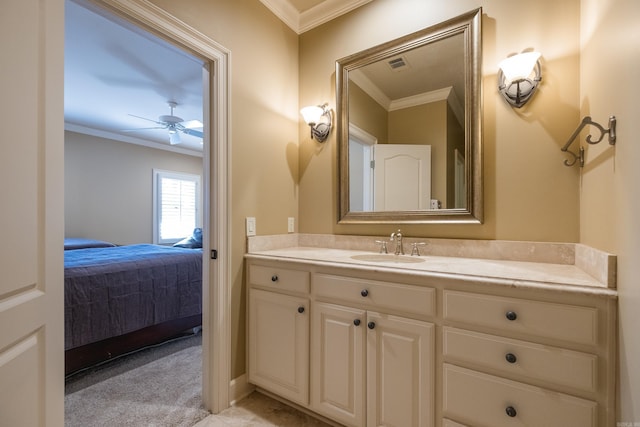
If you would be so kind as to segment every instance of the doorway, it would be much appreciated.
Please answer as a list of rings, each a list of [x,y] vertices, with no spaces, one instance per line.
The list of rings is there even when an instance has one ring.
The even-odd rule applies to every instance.
[[[230,350],[229,338],[230,332],[228,305],[229,244],[228,227],[229,218],[228,211],[227,161],[228,157],[228,80],[229,52],[221,46],[161,11],[131,0],[100,0],[99,6],[125,20],[139,31],[156,34],[176,48],[201,59],[203,65],[201,79],[203,129],[202,133],[203,199],[203,228],[206,232],[203,241],[203,296],[202,300],[203,320],[203,401],[207,409],[216,413],[227,407],[229,402]],[[185,133],[182,138],[189,139],[189,135]],[[170,116],[175,116],[172,109]],[[215,170],[215,176],[210,172]]]

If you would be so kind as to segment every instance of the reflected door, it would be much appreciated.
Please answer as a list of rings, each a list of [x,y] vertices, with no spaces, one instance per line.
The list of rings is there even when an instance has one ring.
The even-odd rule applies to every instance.
[[[374,205],[376,211],[398,211],[421,210],[429,209],[431,196],[431,146],[425,145],[379,144],[374,147]]]
[[[377,142],[377,138],[354,125],[350,123],[349,128],[349,168],[350,172],[349,177],[349,205],[352,211],[372,211],[374,207],[373,204],[373,148]]]

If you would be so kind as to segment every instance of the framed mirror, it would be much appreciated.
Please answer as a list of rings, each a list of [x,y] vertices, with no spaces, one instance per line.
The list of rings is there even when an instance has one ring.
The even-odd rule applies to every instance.
[[[481,74],[481,8],[336,61],[337,126],[339,154],[339,223],[482,223],[483,217]]]

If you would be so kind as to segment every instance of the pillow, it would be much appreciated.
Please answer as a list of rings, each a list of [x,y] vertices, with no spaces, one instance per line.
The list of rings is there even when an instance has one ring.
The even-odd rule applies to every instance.
[[[113,243],[108,242],[99,240],[82,238],[64,238],[64,250],[69,250],[91,248],[97,248],[116,247]]]
[[[193,234],[190,236],[181,240],[173,245],[174,247],[191,248],[202,248],[202,228],[195,228]]]

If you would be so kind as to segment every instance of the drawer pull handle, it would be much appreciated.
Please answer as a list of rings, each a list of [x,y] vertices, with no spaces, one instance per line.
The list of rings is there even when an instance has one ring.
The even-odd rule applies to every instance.
[[[517,315],[516,313],[512,311],[508,311],[506,314],[506,318],[511,321],[513,321],[517,319]]]
[[[278,281],[278,277],[277,275],[273,275],[271,278],[272,283],[273,282],[277,282]]]
[[[510,417],[516,417],[517,413],[516,409],[514,407],[510,406],[508,406],[505,410],[506,414]]]
[[[361,294],[362,297],[367,297],[369,293],[367,289],[363,289],[360,294]]]
[[[367,324],[367,325],[369,329],[374,329],[376,325],[375,322],[372,321]]]
[[[517,358],[515,355],[511,353],[507,353],[505,356],[506,361],[511,364],[516,363],[517,359]]]
[[[301,307],[298,307],[297,312],[301,314],[304,313],[305,309],[303,306],[299,306]]]
[[[359,326],[361,323],[360,319],[355,319],[353,322],[353,323],[355,326]]]

